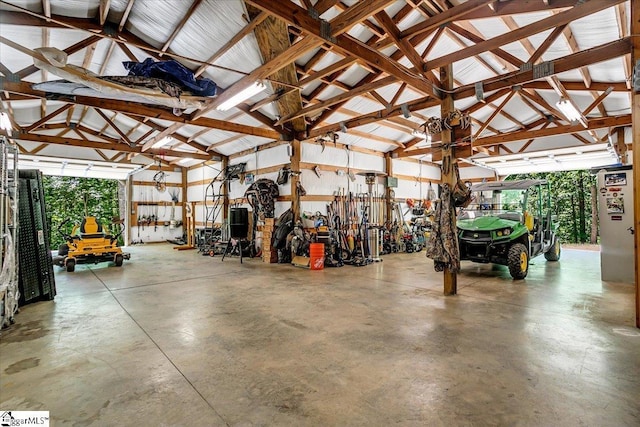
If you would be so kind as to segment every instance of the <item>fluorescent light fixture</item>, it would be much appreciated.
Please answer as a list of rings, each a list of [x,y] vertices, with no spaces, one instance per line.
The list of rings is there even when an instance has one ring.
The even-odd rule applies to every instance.
[[[12,124],[8,114],[5,112],[0,112],[0,129],[6,131],[9,136],[11,136],[12,128]]]
[[[571,101],[563,97],[556,103],[556,105],[567,119],[572,122],[575,122],[579,120],[582,114],[576,109]]]
[[[255,82],[250,86],[241,91],[227,100],[221,103],[216,109],[219,111],[226,111],[242,102],[263,91],[266,89],[266,85],[261,82]]]
[[[167,136],[163,138],[154,143],[151,147],[151,148],[156,149],[164,146],[168,144],[172,141],[172,138],[168,136]]]
[[[184,164],[188,163],[193,160],[195,159],[189,158],[183,158],[178,161],[178,164]]]

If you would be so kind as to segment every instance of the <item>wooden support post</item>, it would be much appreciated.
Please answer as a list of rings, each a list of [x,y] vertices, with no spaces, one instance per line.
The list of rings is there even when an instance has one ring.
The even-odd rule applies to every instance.
[[[629,159],[628,148],[626,144],[624,127],[620,127],[616,129],[616,133],[617,139],[616,144],[614,148],[620,158],[620,162],[624,165],[629,165]]]
[[[222,186],[223,206],[223,223],[227,223],[229,212],[229,181],[224,181]],[[222,174],[223,180],[225,177],[226,170],[229,164],[229,156],[222,156],[221,167],[223,172]]]
[[[300,218],[300,201],[298,195],[297,188],[300,177],[301,143],[299,139],[294,139],[291,143],[291,154],[290,158],[292,174],[290,182],[291,182],[291,196],[292,204],[291,206],[295,219]]]
[[[188,177],[188,168],[182,166],[181,170],[182,176],[181,187],[183,207],[182,210],[182,217],[183,229],[185,233],[188,233],[188,230],[186,230],[186,205],[187,201]],[[192,212],[192,214],[195,219],[195,212]]]
[[[457,294],[457,273],[445,268],[443,273],[444,277],[444,295],[453,295]],[[454,82],[453,75],[453,68],[452,64],[449,64],[440,68],[440,79],[445,90],[452,91]],[[441,117],[446,117],[450,112],[454,110],[454,101],[451,93],[446,93],[441,104]],[[441,143],[446,144],[452,142],[452,131],[443,128],[441,135]],[[452,157],[456,158],[455,148],[452,148]],[[454,212],[454,222],[455,220],[455,210]],[[452,159],[452,163],[456,160]]]
[[[386,219],[390,225],[393,221],[392,222],[393,215],[393,208],[394,196],[393,198],[394,190],[389,186],[385,184],[386,208]],[[393,177],[393,160],[389,151],[385,155],[385,171],[389,179]]]
[[[131,243],[132,230],[133,224],[136,220],[134,207],[133,202],[133,176],[128,176],[125,182],[126,183],[125,200],[126,207],[125,222],[125,231],[124,242],[125,246],[129,246]]]
[[[632,84],[632,138],[633,166],[634,219],[635,241],[635,283],[636,327],[640,328],[640,239],[640,94],[634,91]],[[636,1],[631,1],[631,34],[636,35],[640,33],[640,4]],[[636,37],[632,37],[632,64],[636,64],[640,59],[640,38]]]

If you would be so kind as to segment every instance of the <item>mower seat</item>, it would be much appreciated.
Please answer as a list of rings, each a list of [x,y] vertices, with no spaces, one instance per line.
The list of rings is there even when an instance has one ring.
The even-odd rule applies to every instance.
[[[80,228],[80,234],[81,238],[85,239],[98,238],[104,238],[106,237],[102,227],[96,219],[95,217],[85,217],[82,221]]]

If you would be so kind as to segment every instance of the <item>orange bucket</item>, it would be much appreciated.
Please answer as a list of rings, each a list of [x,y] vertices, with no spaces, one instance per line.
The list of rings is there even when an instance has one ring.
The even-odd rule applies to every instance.
[[[310,243],[310,270],[323,270],[324,266],[324,243]]]

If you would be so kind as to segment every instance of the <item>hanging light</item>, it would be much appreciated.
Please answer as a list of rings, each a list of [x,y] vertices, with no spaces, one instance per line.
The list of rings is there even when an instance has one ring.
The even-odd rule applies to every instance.
[[[266,85],[264,83],[257,81],[250,86],[244,89],[233,96],[215,108],[219,111],[226,111],[233,107],[257,94],[266,89]]]
[[[566,98],[562,97],[556,104],[556,105],[567,119],[572,122],[577,122],[581,118],[581,114],[576,108],[571,101]]]

